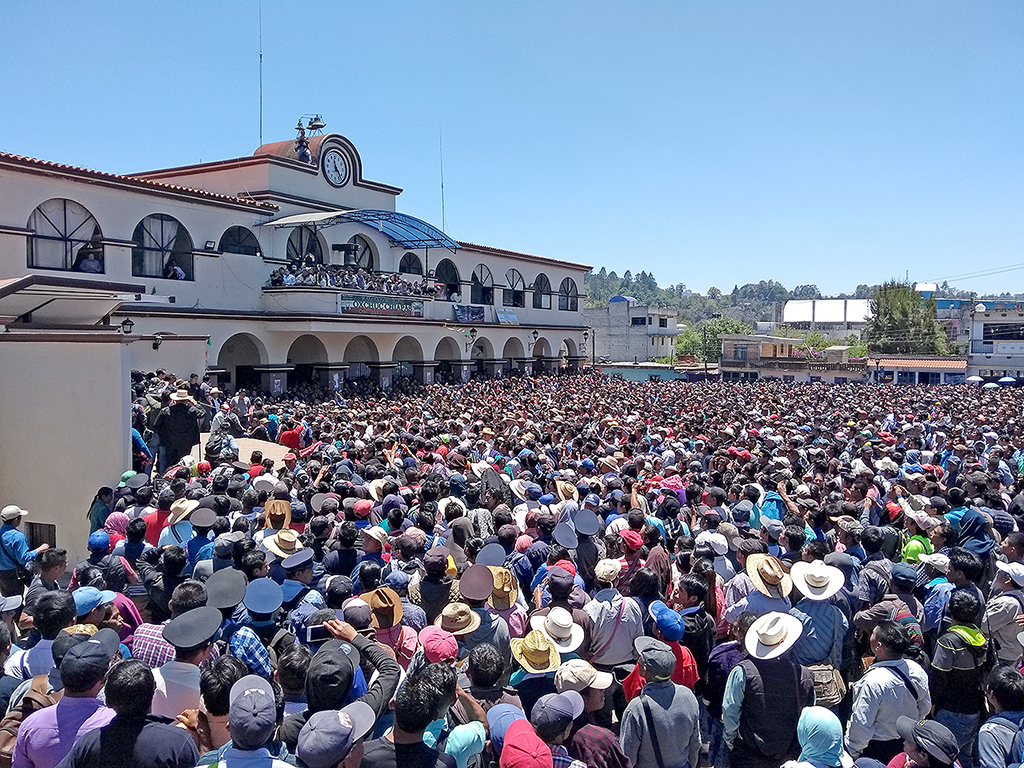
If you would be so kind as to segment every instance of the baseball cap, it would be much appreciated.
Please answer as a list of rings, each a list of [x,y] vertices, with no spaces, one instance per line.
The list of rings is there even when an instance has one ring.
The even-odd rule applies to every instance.
[[[234,683],[229,693],[229,730],[233,744],[236,748],[244,750],[254,750],[263,746],[272,737],[276,724],[276,706],[274,693],[269,681],[256,675],[247,675]]]
[[[668,641],[678,641],[682,639],[685,629],[681,615],[667,606],[664,602],[657,600],[652,602],[649,608],[649,613],[662,636]]]
[[[655,680],[666,680],[670,678],[675,668],[676,660],[675,655],[670,647],[664,643],[648,636],[642,636],[634,639],[634,647],[644,665],[649,677]]]
[[[526,717],[522,709],[510,704],[498,704],[487,711],[488,728],[493,748],[495,754],[501,754],[505,736],[508,730],[513,723],[520,720],[525,721]]]
[[[10,522],[19,519],[28,515],[28,511],[23,509],[16,505],[11,504],[4,507],[0,512],[0,521],[5,522]]]
[[[98,530],[91,533],[88,538],[88,549],[91,551],[105,551],[109,549],[110,543],[109,534],[102,530]]]
[[[114,601],[115,594],[112,590],[100,590],[94,587],[87,586],[77,588],[72,594],[75,603],[76,617],[81,617],[86,615],[99,606],[108,604]]]
[[[761,527],[767,530],[770,538],[777,540],[779,536],[784,531],[784,526],[782,522],[773,518],[761,517]]]
[[[1007,563],[997,562],[996,566],[999,571],[1004,573],[1018,586],[1024,586],[1024,564],[1018,563]]]
[[[936,553],[932,554],[920,554],[919,561],[930,565],[942,573],[946,573],[950,564],[949,557],[942,553]]]
[[[627,547],[632,550],[639,550],[643,544],[641,536],[637,531],[627,529],[620,531],[620,536],[624,541]]]
[[[561,663],[555,674],[554,681],[557,692],[562,693],[569,690],[581,692],[589,688],[605,690],[612,685],[614,678],[611,673],[599,671],[585,660],[576,658],[567,660]]]
[[[891,580],[900,584],[913,586],[916,582],[918,574],[916,569],[908,563],[901,562],[894,565],[891,572]]]
[[[896,729],[900,736],[906,742],[912,743],[940,762],[949,765],[953,764],[959,752],[959,746],[956,738],[948,728],[933,720],[925,720],[917,721],[905,716],[899,716],[896,722]]]
[[[333,768],[347,756],[355,744],[369,733],[375,724],[376,716],[373,709],[361,700],[352,703],[340,710],[328,710],[314,713],[302,728],[299,734],[296,747],[296,755],[307,768]]]
[[[570,689],[562,693],[550,693],[543,696],[535,703],[531,712],[531,722],[535,728],[550,726],[551,729],[565,728],[584,712],[584,701],[579,692]]]
[[[430,663],[456,660],[458,656],[458,642],[453,634],[434,625],[429,625],[419,632],[418,639],[420,644],[423,648],[425,656]]]
[[[116,632],[108,627],[98,631],[90,638],[76,642],[66,650],[60,663],[61,674],[69,679],[73,678],[80,679],[92,673],[101,677],[109,667],[112,657],[118,653],[120,641]]]
[[[513,721],[505,732],[499,763],[499,768],[553,768],[553,757],[550,749],[537,735],[529,721],[525,719]]]

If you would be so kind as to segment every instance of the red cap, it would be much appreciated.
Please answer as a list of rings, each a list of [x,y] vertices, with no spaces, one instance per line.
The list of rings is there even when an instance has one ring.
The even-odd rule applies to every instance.
[[[631,529],[628,529],[620,531],[620,535],[630,549],[635,550],[639,550],[642,546],[642,539],[639,533]]]
[[[888,502],[886,505],[886,509],[888,513],[890,521],[896,520],[902,512],[902,507],[898,503],[894,502]]]
[[[529,721],[522,719],[512,723],[506,731],[499,763],[499,768],[553,768],[553,758],[550,748],[538,737]]]
[[[373,507],[373,502],[368,499],[362,499],[355,502],[353,509],[355,515],[360,518],[364,518],[368,517]]]
[[[458,656],[458,644],[456,638],[451,633],[433,625],[429,625],[419,632],[418,638],[428,662],[433,663],[445,661],[455,661]]]
[[[288,453],[283,457],[283,461],[295,461],[298,459],[297,458],[294,453]]]
[[[575,564],[568,560],[561,560],[556,562],[555,566],[561,568],[569,573],[575,577],[577,573],[577,570]]]

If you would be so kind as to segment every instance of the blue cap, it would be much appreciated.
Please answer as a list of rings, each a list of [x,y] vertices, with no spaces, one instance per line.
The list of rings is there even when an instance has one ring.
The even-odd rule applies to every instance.
[[[684,635],[685,629],[681,615],[670,608],[662,601],[653,601],[649,608],[649,612],[663,638],[668,641],[680,641]]]
[[[281,586],[269,578],[258,578],[249,583],[246,588],[243,603],[246,609],[252,613],[264,615],[272,614],[283,604],[283,592]]]
[[[476,564],[495,566],[503,566],[506,556],[505,551],[501,544],[494,542],[484,546],[478,554],[475,560]]]
[[[285,558],[281,561],[281,565],[285,572],[291,572],[302,569],[313,561],[313,550],[310,548],[305,548]]]
[[[588,458],[584,458],[581,463],[584,468],[588,470],[592,470],[595,468],[595,464],[593,460]]]
[[[110,539],[108,534],[102,530],[97,530],[90,534],[88,541],[88,548],[90,551],[109,550],[110,544]]]
[[[388,574],[384,581],[384,585],[397,591],[407,589],[411,580],[409,574],[399,568]]]
[[[623,498],[624,494],[622,490],[616,489],[609,494],[608,498],[617,502]]]
[[[600,522],[596,514],[592,511],[588,509],[580,509],[577,513],[573,521],[577,533],[586,536],[593,536],[597,535],[600,529]]]
[[[548,493],[541,496],[538,500],[540,504],[545,505],[550,505],[556,501],[556,497],[552,494]]]
[[[583,500],[583,506],[589,505],[600,506],[601,501],[599,495],[592,493],[588,493]]]
[[[495,754],[501,753],[505,735],[509,727],[516,721],[527,719],[523,710],[510,704],[498,704],[487,711],[488,728]]]
[[[918,572],[913,566],[905,562],[900,562],[892,566],[891,577],[892,580],[913,585],[916,583]]]
[[[99,606],[113,602],[115,595],[114,591],[104,590],[100,590],[94,587],[86,586],[74,590],[72,594],[74,600],[76,611],[76,617],[81,617],[86,615]]]
[[[541,486],[535,483],[528,483],[525,488],[526,494],[529,500],[538,501],[544,493]]]

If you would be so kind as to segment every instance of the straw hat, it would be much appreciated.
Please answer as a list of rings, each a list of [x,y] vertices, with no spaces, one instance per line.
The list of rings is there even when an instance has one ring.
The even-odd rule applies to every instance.
[[[440,614],[434,622],[435,625],[457,637],[469,634],[479,628],[481,621],[480,615],[466,604],[459,602],[454,602],[446,605]]]
[[[270,527],[270,517],[283,518],[284,522],[279,529],[289,529],[292,518],[291,506],[289,502],[281,499],[273,499],[267,501],[264,508],[264,527]]]
[[[841,570],[833,566],[827,565],[822,560],[815,560],[809,563],[802,561],[797,561],[792,565],[790,573],[793,583],[799,592],[809,599],[817,601],[826,600],[836,594],[844,584],[845,579]]]
[[[578,502],[579,498],[579,493],[576,487],[573,483],[563,480],[556,481],[556,486],[559,498],[564,501],[569,500]]]
[[[543,631],[535,629],[527,634],[525,638],[512,638],[511,643],[512,654],[526,672],[533,674],[541,674],[556,671],[560,663],[560,655],[555,644]]]
[[[263,538],[263,546],[270,552],[276,556],[283,559],[304,548],[299,539],[298,535],[295,531],[288,529],[284,529],[271,536]]]
[[[794,645],[802,633],[802,623],[798,618],[782,612],[770,612],[758,618],[750,627],[745,637],[745,646],[749,654],[754,658],[764,660],[776,658],[782,655]]]
[[[179,499],[171,504],[170,510],[170,514],[167,521],[167,525],[170,526],[189,518],[193,511],[198,508],[200,502],[193,500]]]
[[[181,402],[189,400],[191,396],[187,389],[177,389],[176,392],[170,395],[170,400],[177,402]]]
[[[530,625],[533,630],[539,630],[554,643],[560,653],[569,653],[575,651],[582,645],[584,638],[584,628],[574,623],[572,614],[565,609],[557,606],[551,608],[548,614],[544,616],[533,616],[530,620]]]
[[[746,572],[757,589],[768,597],[783,598],[788,596],[792,589],[792,580],[781,560],[771,555],[763,554],[752,554],[747,557],[746,564]]]
[[[494,585],[489,601],[490,606],[496,610],[506,610],[514,606],[517,600],[519,591],[517,581],[512,571],[504,567],[488,565],[493,575]]]

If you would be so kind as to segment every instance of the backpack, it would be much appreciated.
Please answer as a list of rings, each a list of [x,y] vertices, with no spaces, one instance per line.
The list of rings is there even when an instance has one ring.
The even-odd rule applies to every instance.
[[[63,694],[63,690],[47,693],[49,684],[47,675],[40,675],[32,678],[31,686],[17,706],[3,717],[0,721],[0,768],[11,768],[13,756],[20,726],[29,715],[44,708],[55,705],[61,698]]]
[[[1006,758],[1006,764],[1007,768],[1018,765],[1024,761],[1024,731],[1020,730],[1014,722],[1007,718],[1001,715],[994,715],[987,722],[1005,729],[1013,733],[1012,743]]]

